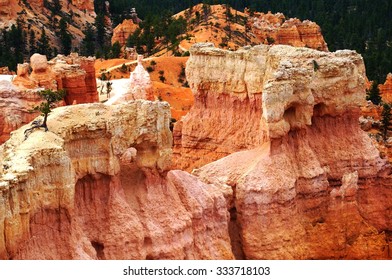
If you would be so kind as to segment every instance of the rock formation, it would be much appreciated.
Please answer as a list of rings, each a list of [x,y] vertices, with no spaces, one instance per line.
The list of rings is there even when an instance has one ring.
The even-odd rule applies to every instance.
[[[86,104],[56,108],[48,117],[49,132],[36,130],[23,142],[24,127],[14,132],[10,140],[0,147],[1,168],[0,175],[0,259],[233,259],[227,228],[229,217],[224,196],[216,186],[204,184],[195,177],[183,171],[169,171],[172,141],[172,137],[169,129],[170,109],[167,103],[138,100],[119,105]]]
[[[11,82],[7,81],[0,81],[0,144],[4,143],[9,137],[11,132],[15,130],[23,125],[28,123],[36,117],[39,113],[31,113],[30,110],[37,104],[41,101],[40,97],[35,94],[34,90],[30,90],[22,91],[15,87]]]
[[[10,132],[29,122],[37,116],[37,113],[31,113],[32,108],[38,105],[42,102],[41,98],[35,92],[44,88],[55,90],[65,89],[67,94],[65,99],[65,103],[60,105],[70,104],[91,103],[98,102],[98,96],[95,75],[94,58],[79,57],[76,53],[66,57],[61,55],[48,62],[44,55],[34,54],[31,58],[31,63],[18,64],[18,68],[17,75],[12,82],[2,81],[0,87],[0,145],[9,138]],[[33,73],[29,74],[30,65]]]
[[[251,32],[257,36],[261,42],[268,44],[282,44],[300,47],[307,47],[319,50],[328,51],[327,45],[321,32],[321,28],[315,23],[308,20],[302,21],[295,18],[286,20],[285,16],[281,13],[273,14],[270,12],[266,13],[255,13],[248,24]]]
[[[65,89],[67,93],[66,100],[65,100],[67,104],[74,104],[98,102],[97,84],[96,83],[94,63],[95,59],[90,57],[88,58],[79,56],[75,52],[67,56],[60,55],[48,62],[45,55],[35,54],[30,58],[32,71],[31,75],[28,74],[29,64],[26,63],[18,65],[18,74],[13,83],[22,89],[33,89],[38,87],[55,90]]]
[[[193,46],[187,68],[187,79],[195,95],[195,105],[190,112],[175,128],[175,150],[177,164],[189,170],[217,159],[222,158],[193,171],[204,182],[219,185],[226,195],[231,215],[230,230],[232,243],[237,258],[258,259],[363,259],[390,258],[389,246],[392,221],[389,211],[392,205],[392,184],[389,165],[379,157],[379,153],[366,134],[359,127],[360,106],[365,101],[365,72],[362,57],[353,51],[321,52],[309,49],[284,46],[261,46],[230,52],[217,49],[208,44]]]
[[[231,8],[228,10],[226,5],[211,5],[207,6],[207,14],[204,13],[203,4],[199,4],[190,9],[185,10],[173,16],[176,18],[184,17],[187,21],[188,29],[187,34],[181,42],[179,46],[181,51],[187,51],[194,43],[211,42],[222,48],[230,50],[236,50],[241,47],[248,45],[267,44],[283,44],[301,47],[307,47],[324,51],[328,51],[327,45],[324,39],[319,26],[315,23],[308,20],[301,21],[295,18],[288,19],[281,13],[272,14],[271,12],[265,13],[250,13],[248,9],[243,12]],[[200,15],[203,15],[202,20],[200,20]],[[162,44],[161,48],[166,47]]]
[[[154,101],[154,97],[152,88],[152,84],[149,73],[143,68],[142,62],[143,56],[139,54],[138,59],[138,63],[134,71],[130,73],[130,78],[123,84],[123,88],[117,91],[116,94],[105,103],[109,105],[114,104],[118,104],[129,100],[142,99]]]
[[[384,84],[379,85],[380,94],[382,98],[383,101],[388,103],[392,103],[392,73],[389,73],[386,78],[386,80]]]
[[[60,55],[52,60],[53,64],[52,68],[55,73],[59,89],[65,89],[67,93],[66,100],[66,104],[77,104],[98,102],[98,97],[94,63],[95,63],[95,58],[78,56],[78,53],[72,53],[68,56],[64,56]]]
[[[134,33],[138,27],[140,26],[131,19],[125,19],[122,23],[116,26],[113,30],[113,35],[111,41],[112,44],[116,43],[114,42],[118,42],[122,45],[120,46],[125,46],[127,41],[128,37]]]
[[[10,0],[0,0],[0,15],[2,16],[6,16],[6,17],[10,16],[11,12],[11,8],[9,4],[10,4]]]
[[[84,1],[86,0],[72,0],[71,3],[78,9],[82,11],[88,12],[91,13],[95,13],[94,5],[94,1],[92,0]]]

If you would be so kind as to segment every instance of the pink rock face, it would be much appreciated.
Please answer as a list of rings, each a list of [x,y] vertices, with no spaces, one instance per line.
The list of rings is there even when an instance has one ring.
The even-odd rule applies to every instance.
[[[201,43],[191,48],[191,57],[187,65],[187,79],[195,95],[195,106],[175,129],[175,160],[177,164],[190,170],[196,168],[193,173],[205,182],[218,186],[226,195],[228,208],[231,214],[230,230],[233,252],[237,258],[256,259],[383,259],[390,258],[389,246],[392,221],[389,211],[392,205],[392,184],[389,165],[383,160],[369,138],[359,127],[360,107],[365,101],[365,76],[362,58],[354,52],[344,51],[333,53],[320,52],[308,49],[283,46],[258,47],[232,52],[222,51]],[[199,166],[218,158],[222,158],[203,166]]]
[[[10,4],[10,0],[0,0],[0,16],[9,16],[11,13],[11,8],[9,4]]]
[[[315,111],[319,111],[323,114],[340,115],[348,109],[361,105],[365,102],[364,69],[362,58],[356,53],[349,51],[343,51],[332,53],[280,45],[270,46],[261,45],[248,49],[242,49],[236,52],[225,51],[214,48],[208,44],[196,44],[191,50],[191,56],[187,63],[187,79],[195,97],[195,104],[188,114],[175,126],[174,133],[175,146],[174,148],[175,162],[178,168],[189,171],[237,151],[258,147],[270,139],[284,137],[290,130],[304,128],[310,124]]]
[[[3,195],[0,200],[0,259],[26,259],[233,259],[227,227],[229,217],[226,207],[226,199],[216,186],[204,184],[194,176],[182,171],[169,171],[171,151],[171,134],[169,129],[170,109],[166,103],[139,100],[120,105],[86,104],[56,108],[48,120],[49,132],[35,131],[23,142],[23,128],[17,130],[9,141],[0,148],[0,155],[2,159],[0,185]]]
[[[138,59],[138,63],[134,71],[130,73],[129,81],[126,82],[121,92],[116,92],[114,96],[105,103],[109,105],[114,104],[119,104],[131,100],[141,99],[154,101],[154,97],[152,88],[152,84],[149,73],[143,68],[142,62],[143,56],[139,54]]]
[[[37,87],[42,87],[48,89],[57,90],[57,85],[55,77],[55,75],[52,70],[51,67],[49,67],[47,59],[45,55],[41,55],[37,53],[32,55],[30,59],[30,63],[32,68],[32,72],[30,76],[30,80],[32,80],[36,86]]]
[[[11,132],[15,130],[21,126],[28,123],[34,119],[39,113],[31,113],[30,111],[34,106],[36,104],[41,101],[40,97],[33,92],[35,91],[21,91],[17,88],[11,83],[7,81],[0,81],[0,144],[4,143],[5,141],[9,139]]]

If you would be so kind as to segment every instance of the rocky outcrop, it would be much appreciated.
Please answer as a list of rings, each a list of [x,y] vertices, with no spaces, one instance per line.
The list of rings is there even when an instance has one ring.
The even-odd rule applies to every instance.
[[[30,110],[37,104],[41,101],[40,97],[32,90],[22,91],[15,87],[11,82],[7,81],[0,81],[0,144],[4,143],[5,141],[9,139],[11,132],[15,130],[23,125],[28,123],[36,117],[39,113],[31,113]]]
[[[95,76],[94,59],[92,58],[80,57],[76,54],[65,56],[60,55],[48,62],[44,55],[34,54],[31,58],[31,63],[18,64],[17,76],[10,82],[6,81],[2,81],[0,85],[0,145],[9,138],[10,132],[29,122],[37,116],[37,113],[32,113],[31,110],[43,101],[35,92],[44,89],[49,89],[56,90],[65,89],[66,93],[65,102],[58,105],[89,103],[98,102],[98,96]],[[32,73],[28,74],[31,66]]]
[[[392,103],[392,73],[389,73],[386,78],[386,80],[384,84],[379,85],[380,94],[382,98],[383,101],[387,103]]]
[[[91,12],[95,13],[94,5],[94,1],[92,0],[85,1],[83,0],[72,0],[71,3],[78,9],[82,11],[88,12],[92,13]]]
[[[138,63],[134,70],[130,74],[130,78],[123,83],[121,90],[117,90],[115,95],[108,100],[105,104],[111,105],[112,104],[117,104],[125,102],[129,100],[143,99],[152,101],[155,99],[153,93],[152,84],[149,73],[143,68],[142,62],[143,56],[139,54],[138,59]]]
[[[1,6],[0,13],[2,15],[8,15],[10,13],[10,9],[9,4],[10,0],[0,0],[0,8]]]
[[[177,126],[174,131],[175,143],[175,151],[179,167],[190,170],[240,150],[255,148],[272,138],[280,138],[291,130],[304,128],[309,125],[316,109],[326,114],[334,115],[341,114],[348,109],[364,103],[364,95],[358,93],[364,89],[364,70],[362,58],[352,51],[339,51],[335,53],[321,52],[304,48],[295,48],[288,46],[270,46],[262,45],[233,52],[213,48],[210,44],[197,44],[191,50],[191,57],[187,64],[187,80],[195,96],[195,104],[188,115]]]
[[[48,62],[45,55],[35,54],[30,59],[31,63],[32,73],[28,75],[29,64],[26,63],[18,65],[18,74],[13,83],[22,89],[26,89],[42,88],[56,90],[65,89],[67,93],[65,100],[67,104],[77,104],[98,102],[97,85],[95,75],[95,69],[94,65],[95,59],[90,57],[82,57],[75,53],[70,54],[72,55],[66,56],[60,55]]]
[[[360,106],[365,102],[365,72],[362,57],[353,51],[321,52],[304,48],[295,48],[287,46],[258,46],[233,52],[223,51],[202,43],[191,48],[191,56],[187,66],[187,79],[195,95],[195,105],[181,123],[175,127],[175,148],[177,164],[189,170],[219,158],[222,158],[193,171],[203,182],[218,185],[225,194],[231,215],[230,230],[232,245],[237,258],[256,259],[377,259],[392,258],[389,249],[391,237],[392,221],[389,210],[392,206],[392,181],[390,175],[390,166],[382,158],[366,134],[359,127]]]
[[[134,33],[138,27],[140,26],[131,19],[125,19],[122,23],[116,26],[113,30],[113,35],[111,41],[112,44],[116,43],[114,42],[118,42],[122,45],[120,46],[125,46],[127,41],[128,37]]]
[[[137,100],[120,105],[88,104],[56,108],[48,117],[49,132],[36,130],[24,141],[23,128],[14,132],[10,140],[0,147],[1,168],[0,179],[0,259],[233,259],[227,228],[229,218],[223,193],[215,186],[204,184],[195,177],[183,171],[169,171],[172,141],[169,125],[170,109],[167,103]]]
[[[68,56],[58,56],[52,60],[53,65],[52,68],[56,75],[57,84],[59,89],[65,89],[67,93],[65,100],[67,104],[77,104],[98,102],[98,95],[94,64],[95,62],[95,58],[78,56],[78,53],[72,53]]]
[[[300,47],[307,47],[324,51],[328,51],[327,45],[321,32],[321,28],[315,23],[308,20],[302,21],[298,19],[294,18],[286,20],[285,16],[281,13],[273,14],[269,11],[267,14],[263,13],[255,13],[248,23],[250,31],[258,37],[260,41],[269,44],[282,44]]]

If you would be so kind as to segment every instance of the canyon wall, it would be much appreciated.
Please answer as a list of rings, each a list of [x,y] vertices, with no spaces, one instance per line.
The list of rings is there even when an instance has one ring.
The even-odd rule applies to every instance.
[[[167,103],[138,100],[121,105],[87,104],[56,108],[48,117],[49,131],[35,130],[25,141],[23,132],[26,126],[14,132],[10,140],[0,147],[1,168],[0,175],[0,259],[233,259],[227,227],[229,217],[224,196],[216,186],[204,184],[194,176],[182,171],[170,171],[172,137],[169,129],[170,109]]]
[[[208,44],[200,44],[193,47],[187,66],[187,78],[195,97],[195,105],[190,112],[175,128],[175,161],[177,166],[190,170],[206,183],[214,184],[225,191],[231,217],[229,225],[233,251],[236,258],[257,259],[377,259],[391,258],[391,230],[392,184],[389,165],[383,160],[367,135],[359,127],[360,106],[365,103],[365,70],[362,57],[353,51],[321,52],[304,48],[295,48],[287,46],[259,46],[232,52],[217,49]]]

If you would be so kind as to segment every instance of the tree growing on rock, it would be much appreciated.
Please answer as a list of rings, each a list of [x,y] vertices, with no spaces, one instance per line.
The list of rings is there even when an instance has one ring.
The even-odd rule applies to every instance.
[[[46,133],[46,131],[48,131],[47,123],[47,119],[50,112],[52,112],[52,108],[54,107],[55,103],[64,99],[66,93],[65,90],[53,91],[49,89],[48,89],[38,92],[38,95],[44,100],[40,105],[36,106],[31,110],[34,111],[39,111],[43,117],[43,121],[39,120],[32,123],[32,127],[24,131],[25,139],[26,140],[33,130],[37,128],[44,128]]]

